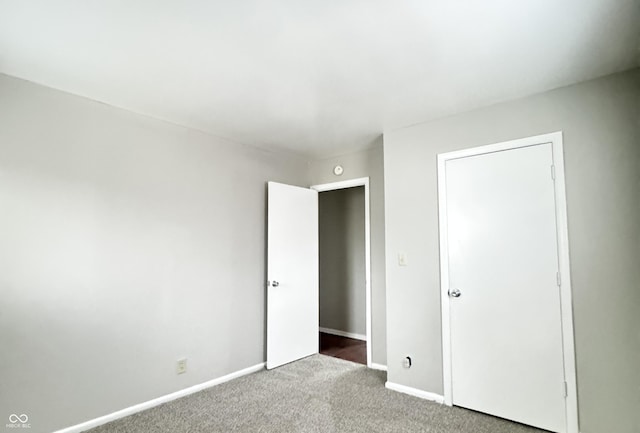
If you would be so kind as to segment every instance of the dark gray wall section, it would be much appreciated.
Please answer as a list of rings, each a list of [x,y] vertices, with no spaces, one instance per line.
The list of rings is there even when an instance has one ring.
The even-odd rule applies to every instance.
[[[357,187],[319,193],[320,297],[320,326],[345,332],[366,335],[365,235],[365,200],[364,187]]]

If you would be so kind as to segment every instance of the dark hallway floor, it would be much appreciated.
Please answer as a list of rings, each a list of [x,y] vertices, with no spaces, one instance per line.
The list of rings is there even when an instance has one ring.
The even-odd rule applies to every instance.
[[[320,345],[320,353],[326,355],[366,365],[367,363],[367,354],[366,341],[359,340],[325,333],[319,333]]]

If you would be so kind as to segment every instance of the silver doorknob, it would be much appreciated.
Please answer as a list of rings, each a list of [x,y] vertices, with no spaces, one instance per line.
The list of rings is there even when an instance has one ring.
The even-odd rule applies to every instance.
[[[459,289],[452,289],[454,290],[449,290],[449,296],[452,297],[457,298],[461,296],[461,293]]]
[[[271,284],[272,287],[277,287],[279,286],[279,282],[277,281],[272,281]]]

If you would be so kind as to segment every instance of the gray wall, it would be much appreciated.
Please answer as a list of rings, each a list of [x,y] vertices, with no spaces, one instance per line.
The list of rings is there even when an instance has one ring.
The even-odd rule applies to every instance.
[[[326,328],[362,335],[366,335],[366,296],[365,273],[365,201],[364,186],[319,193],[319,236],[320,326]]]
[[[0,74],[0,346],[0,416],[4,422],[10,413],[28,413],[33,433],[46,432],[85,421],[264,361],[265,305],[265,204],[267,179],[308,186],[306,161],[272,154],[12,78]],[[179,357],[188,357],[188,373],[177,377],[174,364]]]
[[[309,173],[312,184],[322,184],[369,176],[370,182],[371,256],[372,323],[372,335],[371,340],[372,362],[377,364],[386,365],[386,317],[385,284],[385,245],[384,228],[385,224],[384,209],[384,167],[382,141],[382,137],[378,137],[372,148],[368,150],[347,155],[311,162],[309,166]],[[344,168],[344,174],[336,177],[333,173],[333,167],[337,164],[341,164]]]
[[[439,277],[436,154],[445,152],[561,130],[564,134],[564,144],[574,310],[580,420],[582,433],[630,433],[640,431],[640,304],[640,69],[447,118],[386,133],[384,139],[387,281],[388,377],[390,381],[439,394],[443,393]],[[398,267],[396,257],[399,250],[408,253],[408,267]],[[407,354],[413,355],[414,366],[408,370],[401,368],[401,359]]]

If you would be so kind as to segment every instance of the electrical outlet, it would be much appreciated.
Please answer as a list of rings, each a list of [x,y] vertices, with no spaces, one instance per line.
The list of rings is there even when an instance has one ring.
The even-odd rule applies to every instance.
[[[178,374],[183,374],[187,372],[187,360],[186,358],[182,358],[177,361],[176,372]]]

